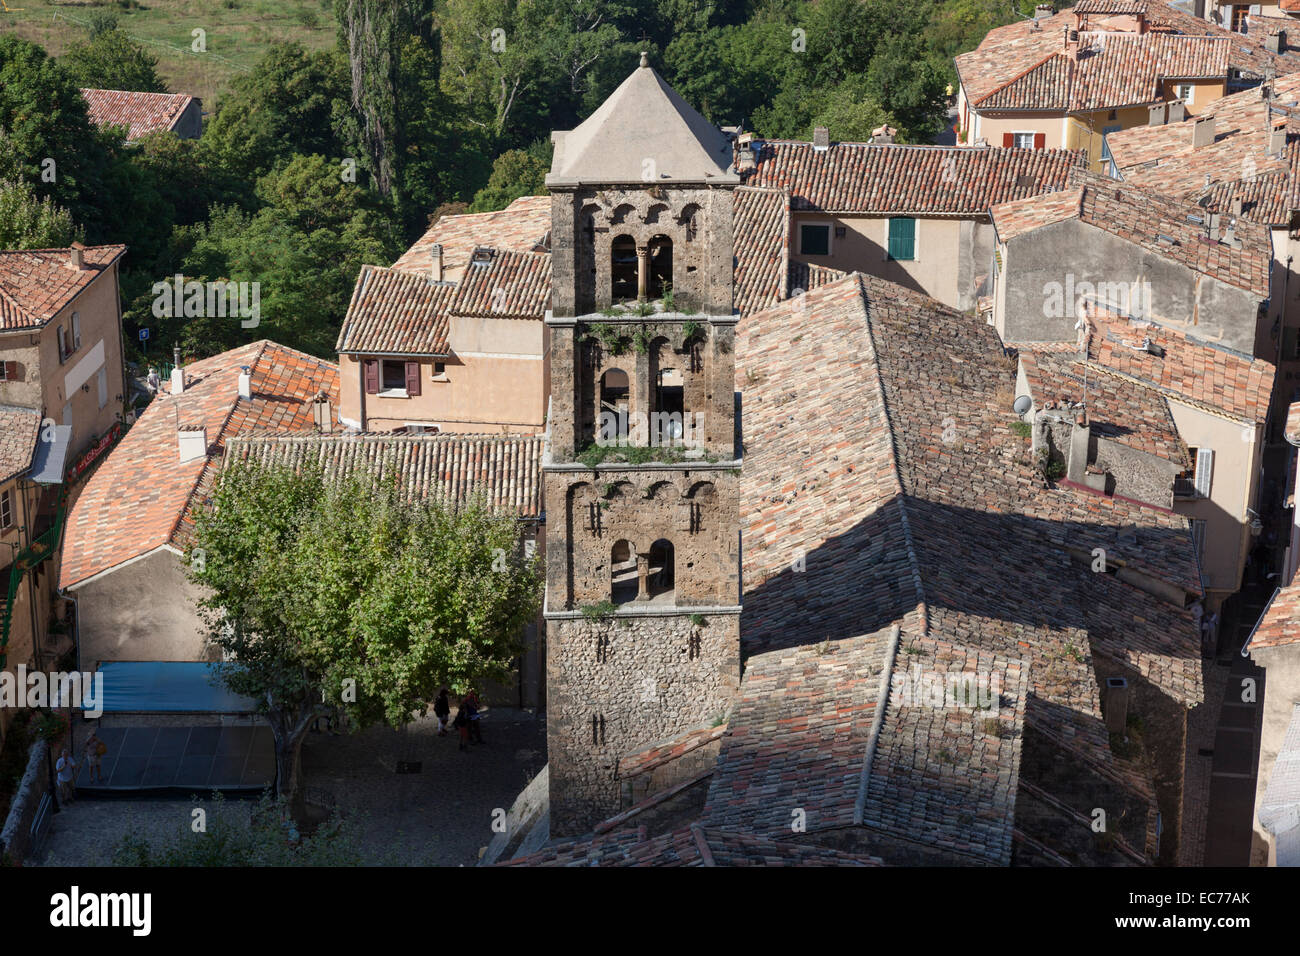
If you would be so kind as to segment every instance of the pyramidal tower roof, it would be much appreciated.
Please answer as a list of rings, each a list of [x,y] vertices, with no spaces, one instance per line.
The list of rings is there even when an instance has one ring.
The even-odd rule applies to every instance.
[[[649,66],[647,54],[642,53],[640,65],[591,116],[572,131],[553,131],[554,155],[551,170],[546,179],[547,186],[586,183],[597,184],[699,182],[738,182],[738,178],[729,171],[732,160],[732,146],[722,132],[696,111]]]

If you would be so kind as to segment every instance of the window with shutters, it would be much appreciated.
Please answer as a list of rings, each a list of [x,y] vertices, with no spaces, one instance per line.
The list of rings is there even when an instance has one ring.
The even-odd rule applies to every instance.
[[[800,254],[815,256],[829,256],[831,251],[830,225],[818,223],[802,223],[800,227]]]
[[[1184,471],[1175,478],[1174,497],[1187,498],[1207,498],[1211,494],[1214,454],[1212,449],[1189,446],[1189,454],[1193,463],[1191,468]]]
[[[1192,104],[1194,96],[1194,86],[1191,84],[1176,84],[1174,87],[1174,97],[1186,104]]]
[[[5,361],[0,361],[0,381],[5,381],[10,380],[13,376],[11,375],[10,368],[13,363]]]
[[[1035,148],[1035,133],[1031,131],[1026,132],[1021,131],[1011,133],[1011,145],[1016,148],[1029,149]]]
[[[377,375],[378,381],[377,393],[382,397],[404,397],[417,396],[421,394],[420,366],[418,362],[386,359],[378,362]],[[374,377],[369,375],[367,391],[370,391],[370,384]]]
[[[103,409],[108,401],[108,395],[107,372],[106,368],[101,367],[97,375],[98,401],[98,408]]]
[[[889,220],[888,246],[888,257],[893,260],[908,261],[915,259],[915,246],[916,222],[915,218],[896,217]]]
[[[71,351],[75,352],[80,349],[81,345],[79,312],[73,312],[71,318],[71,328],[72,332]]]
[[[65,361],[70,353],[68,346],[67,330],[61,325],[57,327],[56,338],[59,360],[61,364]]]
[[[0,496],[0,529],[8,529],[12,527],[13,519],[12,490],[6,490]]]

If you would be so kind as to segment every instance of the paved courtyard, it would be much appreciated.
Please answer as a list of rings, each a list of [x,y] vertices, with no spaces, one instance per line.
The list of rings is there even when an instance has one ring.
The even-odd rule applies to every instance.
[[[513,709],[489,708],[483,722],[484,743],[461,753],[454,732],[440,739],[433,718],[418,720],[402,732],[377,727],[355,734],[309,733],[303,752],[304,785],[326,791],[341,811],[356,815],[365,861],[372,865],[473,865],[492,837],[493,809],[508,810],[518,793],[545,764],[545,717]],[[84,795],[55,817],[42,858],[32,864],[50,866],[111,866],[112,847],[135,827],[157,841],[188,827],[192,810],[211,801],[150,796],[100,798]],[[233,819],[247,819],[251,802],[229,799],[224,806]],[[396,773],[398,762],[420,763],[420,773]]]

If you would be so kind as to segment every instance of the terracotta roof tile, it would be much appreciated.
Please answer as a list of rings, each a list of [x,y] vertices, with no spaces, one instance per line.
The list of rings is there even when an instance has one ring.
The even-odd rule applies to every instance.
[[[363,473],[378,482],[397,475],[408,493],[458,504],[480,494],[490,505],[516,513],[521,518],[537,519],[541,511],[541,465],[544,437],[464,434],[411,435],[355,434],[268,435],[259,433],[233,439],[227,444],[231,458],[295,466],[307,461],[319,463],[330,477]]]
[[[1156,388],[1168,396],[1227,416],[1245,423],[1259,423],[1266,420],[1275,372],[1273,364],[1150,323],[1132,322],[1100,312],[1090,320],[1092,328],[1088,346],[1088,357],[1092,366]],[[1148,338],[1164,352],[1157,356],[1139,347]]]
[[[442,217],[393,264],[394,269],[427,275],[431,264],[430,247],[440,243],[443,248],[443,264],[445,271],[465,268],[475,246],[487,246],[500,250],[523,252],[541,251],[548,248],[551,223],[551,199],[549,195],[523,197],[515,200],[502,211]]]
[[[128,127],[127,141],[135,141],[150,132],[172,130],[194,98],[190,95],[144,92],[91,89],[82,89],[81,93],[87,104],[89,116],[97,126],[115,125]]]
[[[788,195],[781,189],[740,186],[734,192],[733,234],[735,266],[733,300],[734,306],[742,315],[767,308],[786,297],[785,272],[788,257]]]
[[[338,366],[268,341],[262,340],[185,366],[186,388],[182,395],[159,394],[87,481],[70,511],[63,545],[60,587],[64,589],[165,545],[183,549],[192,531],[191,510],[208,493],[228,439],[258,429],[311,432],[314,428],[312,400],[323,393],[338,407]],[[177,423],[196,423],[207,429],[208,455],[183,463],[178,460]],[[243,365],[251,368],[251,399],[238,398],[238,380]]]
[[[1092,434],[1187,468],[1191,465],[1187,447],[1180,436],[1164,395],[1158,391],[1121,378],[1091,370],[1086,364],[1060,354],[1025,351],[1019,354],[1035,403],[1041,408],[1051,408],[1081,401],[1085,403]]]
[[[0,331],[41,327],[72,301],[127,251],[125,245],[84,246],[83,253],[84,269],[76,270],[70,266],[70,249],[54,249],[15,251],[0,251]]]
[[[486,250],[490,258],[487,262],[471,262],[460,280],[451,310],[455,315],[507,318],[541,318],[549,307],[551,294],[551,258],[549,253],[514,252],[509,250]]]
[[[1300,643],[1300,575],[1289,584],[1276,590],[1248,643],[1249,648],[1275,647]]]
[[[984,216],[991,205],[1063,188],[1071,169],[1084,163],[1084,153],[1072,151],[833,143],[826,151],[816,151],[811,143],[777,140],[764,142],[758,152],[756,169],[747,175],[748,185],[785,189],[791,194],[791,208],[844,214]]]
[[[363,266],[358,276],[352,298],[340,329],[336,350],[343,354],[380,353],[423,355],[449,355],[447,309],[456,293],[456,287],[449,283],[434,283],[424,276],[375,266]]]
[[[1268,228],[1256,222],[1239,221],[1234,229],[1241,248],[1208,238],[1205,225],[1188,217],[1203,219],[1204,209],[1190,202],[1170,198],[1079,169],[1072,172],[1070,188],[1063,191],[993,206],[992,217],[1000,242],[1072,218],[1096,227],[1161,257],[1266,299],[1269,295],[1272,260],[1272,241]]]

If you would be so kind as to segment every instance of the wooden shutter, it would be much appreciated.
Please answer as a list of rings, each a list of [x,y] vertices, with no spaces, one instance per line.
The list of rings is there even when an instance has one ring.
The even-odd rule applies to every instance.
[[[891,259],[908,261],[915,259],[915,233],[916,219],[901,217],[896,217],[889,220],[888,254]]]
[[[364,360],[364,367],[365,389],[367,394],[376,394],[379,392],[380,378],[380,371],[379,360],[374,359]]]
[[[1003,148],[1013,148],[1015,143],[1014,134],[1010,132],[1006,132],[1003,136]]]
[[[1209,497],[1212,485],[1212,478],[1214,454],[1213,449],[1201,448],[1197,450],[1195,468],[1195,487],[1198,494],[1203,497]]]
[[[1045,133],[1038,132],[1033,134],[1033,148],[1036,149],[1045,149]]]
[[[405,373],[406,389],[408,396],[418,396],[421,394],[420,371],[420,363],[417,361],[407,361],[405,364]]]
[[[62,364],[66,358],[68,354],[66,334],[64,326],[61,325],[57,327],[56,338],[60,364]]]
[[[72,351],[78,350],[81,344],[80,329],[79,312],[73,312],[71,318],[72,340]]]

